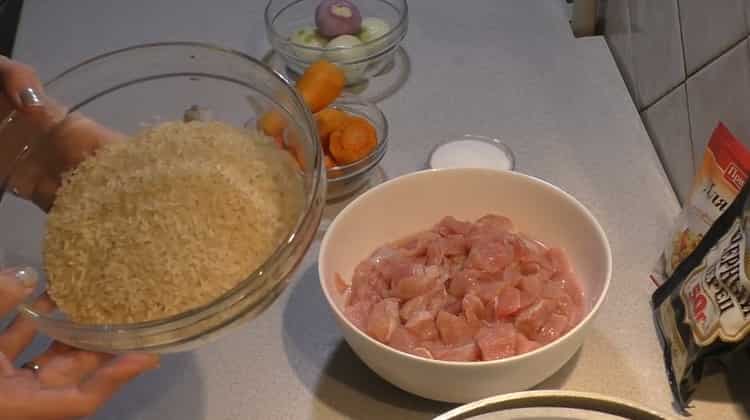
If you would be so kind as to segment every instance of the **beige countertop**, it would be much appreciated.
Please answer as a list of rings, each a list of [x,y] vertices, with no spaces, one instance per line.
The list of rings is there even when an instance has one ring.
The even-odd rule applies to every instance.
[[[391,145],[381,167],[388,178],[423,168],[430,148],[445,138],[467,133],[500,137],[515,151],[518,171],[543,178],[569,191],[593,211],[607,233],[614,253],[614,274],[608,299],[582,349],[567,365],[538,387],[599,392],[632,400],[672,415],[674,411],[648,303],[652,286],[646,277],[679,206],[603,38],[574,39],[558,2],[476,0],[471,2],[411,1],[410,25],[399,66],[410,71],[405,81],[379,103],[389,120]],[[264,315],[198,351],[166,357],[160,369],[132,383],[98,414],[98,419],[327,419],[331,418],[396,419],[427,419],[454,406],[416,398],[382,381],[362,364],[343,341],[318,285],[315,242],[287,291]],[[45,79],[92,55],[137,43],[171,40],[196,40],[222,44],[260,57],[268,54],[262,15],[264,0],[98,2],[81,0],[56,1],[26,0],[16,45],[16,57],[37,67]],[[740,374],[708,376],[697,395],[693,412],[698,419],[730,419],[747,417],[747,402],[732,404],[743,384]],[[31,257],[39,245],[30,241],[41,228],[42,218],[24,213],[25,205],[11,200],[0,207],[0,247],[11,248],[17,258]],[[387,78],[370,88],[386,90]]]

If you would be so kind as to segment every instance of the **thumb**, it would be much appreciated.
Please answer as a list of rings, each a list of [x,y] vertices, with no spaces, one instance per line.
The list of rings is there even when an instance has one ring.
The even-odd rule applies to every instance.
[[[20,267],[16,268],[7,268],[0,271],[0,317],[10,312],[33,292],[38,282],[38,276],[36,271],[31,267]]]

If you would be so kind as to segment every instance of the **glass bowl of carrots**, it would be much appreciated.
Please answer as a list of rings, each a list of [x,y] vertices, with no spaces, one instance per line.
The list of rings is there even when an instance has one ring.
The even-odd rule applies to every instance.
[[[346,82],[345,71],[339,66],[325,60],[318,60],[309,66],[296,82],[295,88],[312,114],[317,126],[317,133],[323,153],[323,163],[326,170],[328,183],[327,200],[332,201],[345,197],[357,191],[367,183],[373,170],[381,160],[386,152],[388,135],[387,120],[381,111],[373,104],[353,95],[342,93]],[[300,139],[288,130],[292,122],[291,115],[275,110],[263,114],[257,121],[257,127],[269,136],[274,137],[279,145],[296,157],[301,167],[305,164],[299,157],[299,150]]]
[[[333,104],[314,114],[318,129],[318,134],[324,153],[324,162],[327,172],[328,185],[327,198],[330,201],[343,198],[356,192],[366,185],[373,171],[385,155],[388,142],[388,123],[382,111],[375,105],[356,96],[347,94],[336,100]]]

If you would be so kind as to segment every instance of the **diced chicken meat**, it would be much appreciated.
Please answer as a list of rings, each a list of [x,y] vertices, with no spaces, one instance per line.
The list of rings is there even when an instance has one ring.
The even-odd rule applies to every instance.
[[[476,343],[473,340],[463,344],[452,346],[449,345],[435,346],[430,350],[435,359],[448,361],[467,362],[480,360],[480,352]]]
[[[521,308],[521,291],[515,287],[508,287],[501,292],[498,296],[494,298],[493,303],[497,320],[498,319],[504,319],[517,313]]]
[[[441,311],[437,314],[436,321],[436,325],[442,342],[448,345],[458,345],[473,341],[474,336],[479,327],[478,325],[471,325],[463,315],[454,315],[445,311]]]
[[[400,324],[398,309],[398,300],[391,298],[380,301],[372,306],[369,315],[367,319],[366,330],[368,334],[377,340],[385,343],[389,342],[392,334]]]
[[[493,325],[489,325],[481,328],[477,334],[476,341],[480,350],[482,361],[494,360],[509,357],[516,354],[516,331],[513,325],[510,323],[501,322]]]
[[[421,340],[433,340],[438,338],[438,331],[436,325],[435,315],[427,311],[419,311],[412,315],[405,324],[405,328],[416,337]]]
[[[499,215],[487,215],[472,223],[446,217],[431,229],[382,246],[356,267],[349,283],[337,274],[332,283],[342,298],[344,315],[357,327],[375,339],[398,350],[425,358],[454,361],[496,360],[532,351],[561,337],[580,322],[586,310],[583,290],[564,251],[559,248],[550,248],[522,233],[516,232],[510,219]]]

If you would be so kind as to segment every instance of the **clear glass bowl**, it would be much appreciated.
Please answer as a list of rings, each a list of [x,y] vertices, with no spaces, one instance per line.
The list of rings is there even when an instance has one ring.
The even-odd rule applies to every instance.
[[[316,48],[292,43],[289,38],[296,31],[302,28],[315,26],[315,10],[321,0],[269,0],[265,12],[265,22],[268,39],[275,51],[281,56],[292,71],[301,74],[313,62],[322,58],[337,64],[344,70],[348,84],[357,84],[381,72],[390,64],[397,49],[406,34],[408,26],[408,6],[406,0],[353,0],[363,17],[375,17],[385,20],[390,26],[390,31],[380,37],[354,47]]]
[[[15,186],[23,196],[22,176],[29,157],[37,153],[43,154],[56,147],[58,129],[81,113],[103,125],[130,135],[159,120],[181,120],[186,110],[194,105],[210,111],[212,118],[240,127],[270,109],[279,112],[287,119],[287,142],[296,142],[295,148],[302,165],[306,203],[294,229],[263,265],[233,289],[209,304],[169,318],[144,323],[117,325],[83,325],[72,322],[61,312],[43,314],[33,310],[30,300],[19,307],[21,313],[35,320],[39,330],[57,340],[84,349],[109,352],[140,351],[169,352],[189,350],[216,336],[229,327],[254,317],[274,301],[286,285],[288,278],[304,256],[317,230],[325,203],[326,178],[315,122],[301,98],[285,79],[254,59],[238,52],[196,43],[164,43],[131,47],[95,57],[63,73],[45,86],[49,111],[46,123],[30,126],[20,115],[12,115],[0,124],[0,142],[14,142],[19,155],[10,173],[0,174],[0,192]],[[31,229],[29,233],[41,242],[40,232]],[[36,265],[42,266],[40,255]],[[15,205],[8,200],[5,206]],[[45,287],[42,280],[39,292]]]
[[[359,190],[366,184],[373,171],[386,153],[388,142],[388,125],[385,116],[377,106],[354,95],[344,95],[332,104],[332,107],[366,119],[375,127],[378,142],[376,147],[372,152],[362,159],[353,163],[332,168],[327,171],[328,183],[327,200],[335,201],[351,195]]]

